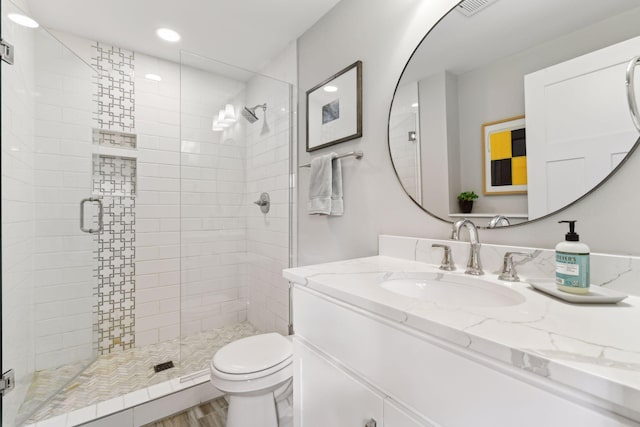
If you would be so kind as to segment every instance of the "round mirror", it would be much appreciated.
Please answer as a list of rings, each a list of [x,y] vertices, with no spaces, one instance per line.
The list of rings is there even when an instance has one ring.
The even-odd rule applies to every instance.
[[[640,96],[640,78],[635,77],[635,87],[625,84],[630,69],[633,84],[633,67],[640,52],[640,5],[637,0],[465,0],[452,9],[425,37],[413,53],[398,83],[389,115],[389,150],[397,176],[408,195],[429,214],[449,222],[471,217],[480,226],[491,227],[516,224],[537,219],[563,209],[596,188],[619,167],[636,146],[639,134],[630,115],[630,100]]]

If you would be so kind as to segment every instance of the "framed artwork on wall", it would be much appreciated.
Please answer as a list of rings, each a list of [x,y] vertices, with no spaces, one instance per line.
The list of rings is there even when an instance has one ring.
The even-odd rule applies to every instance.
[[[491,195],[527,194],[527,164],[525,119],[523,115],[502,120],[488,123],[482,124],[483,182],[483,195]]]
[[[357,138],[362,137],[362,61],[357,61],[306,92],[307,96],[306,100],[307,114],[306,118],[307,138],[307,152],[308,152]]]

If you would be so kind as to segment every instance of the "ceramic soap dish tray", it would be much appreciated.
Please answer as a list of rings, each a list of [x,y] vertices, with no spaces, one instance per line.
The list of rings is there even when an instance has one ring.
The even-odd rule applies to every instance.
[[[595,285],[590,286],[588,293],[582,295],[569,293],[558,290],[556,283],[552,280],[544,279],[542,280],[531,280],[527,282],[535,289],[553,296],[568,302],[582,304],[615,304],[627,298],[627,295],[618,291]]]

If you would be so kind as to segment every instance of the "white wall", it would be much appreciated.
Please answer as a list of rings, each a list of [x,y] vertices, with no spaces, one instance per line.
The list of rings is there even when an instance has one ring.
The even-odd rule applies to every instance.
[[[363,138],[316,152],[313,156],[329,151],[364,150],[363,160],[348,159],[343,162],[345,215],[341,217],[308,216],[304,209],[308,191],[308,174],[301,173],[299,181],[299,265],[370,255],[377,253],[377,235],[382,233],[422,237],[448,238],[450,225],[430,217],[417,207],[402,190],[393,172],[387,149],[387,128],[388,114],[394,90],[403,68],[413,50],[431,26],[457,2],[452,0],[387,2],[380,0],[343,0],[298,40],[300,106],[299,125],[299,163],[309,162],[312,156],[305,152],[305,91],[358,59],[363,60]],[[551,248],[564,237],[564,228],[556,222],[561,219],[577,219],[581,239],[590,244],[592,251],[640,255],[639,230],[626,225],[640,208],[640,201],[628,195],[628,184],[640,181],[640,154],[633,155],[624,167],[595,193],[559,214],[527,225],[511,228],[481,231],[480,240],[486,242]]]

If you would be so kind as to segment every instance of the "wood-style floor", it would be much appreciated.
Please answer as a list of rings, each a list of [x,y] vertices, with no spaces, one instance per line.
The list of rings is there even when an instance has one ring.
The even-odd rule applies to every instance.
[[[214,400],[189,409],[185,411],[147,425],[143,427],[225,427],[228,404],[224,396]]]

